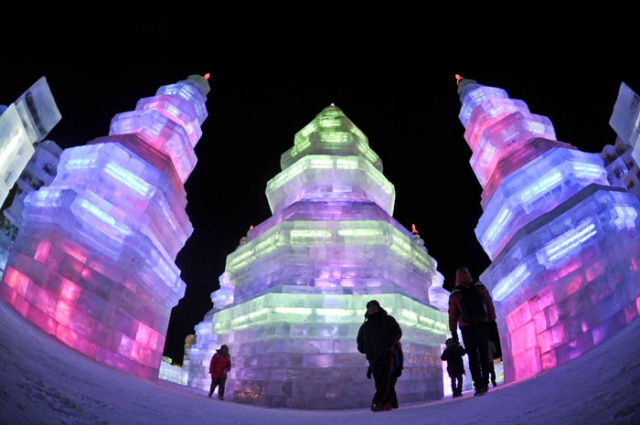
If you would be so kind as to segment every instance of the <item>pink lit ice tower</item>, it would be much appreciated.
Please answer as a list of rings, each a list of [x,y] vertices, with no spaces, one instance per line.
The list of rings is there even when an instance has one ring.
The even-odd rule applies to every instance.
[[[640,242],[638,231],[640,202],[623,188],[609,186],[601,155],[581,152],[574,147],[556,140],[553,127],[548,118],[531,113],[523,101],[509,98],[504,90],[479,84],[475,81],[458,77],[458,91],[462,105],[459,117],[466,129],[464,137],[473,152],[470,163],[483,189],[482,200],[483,213],[475,230],[479,242],[493,262],[479,278],[491,289],[496,305],[502,345],[506,381],[521,380],[571,360],[605,340],[638,316],[640,305]]]
[[[141,99],[133,111],[116,115],[112,121],[109,135],[63,152],[56,177],[50,185],[28,195],[25,200],[23,224],[14,244],[0,288],[0,295],[29,320],[70,347],[99,362],[144,378],[157,379],[171,309],[184,294],[185,286],[175,262],[176,255],[194,230],[184,209],[187,202],[184,184],[196,164],[194,148],[201,135],[200,126],[207,116],[205,101],[210,88],[207,79],[200,76],[192,76],[178,83],[161,87],[153,97]]]

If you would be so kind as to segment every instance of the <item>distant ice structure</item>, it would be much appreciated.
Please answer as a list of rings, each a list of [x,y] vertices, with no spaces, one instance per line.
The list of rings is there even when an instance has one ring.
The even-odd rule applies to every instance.
[[[50,140],[34,143],[35,152],[20,175],[17,181],[11,190],[2,208],[2,214],[0,218],[0,279],[4,271],[10,250],[22,222],[22,213],[24,206],[24,199],[29,193],[37,190],[41,187],[49,185],[55,177],[62,150],[56,143]]]
[[[609,181],[612,185],[626,188],[640,198],[640,97],[625,84],[622,82],[610,121],[611,126],[617,134],[615,145],[606,145],[601,154],[605,162]]]
[[[504,90],[481,85],[473,80],[461,79],[458,89],[462,106],[459,118],[466,128],[465,139],[473,151],[471,165],[483,187],[482,204],[484,211],[475,230],[477,238],[493,262],[480,277],[489,288],[496,303],[503,355],[505,380],[509,382],[528,378],[575,358],[608,338],[638,316],[640,305],[640,239],[638,233],[640,201],[626,190],[609,184],[602,159],[599,155],[577,151],[573,146],[556,141],[553,127],[548,118],[531,114],[523,101],[510,99]]]
[[[268,182],[266,192],[274,216],[252,229],[236,250],[228,256],[219,296],[214,292],[213,320],[206,319],[197,329],[197,341],[190,351],[190,385],[207,390],[210,382],[206,368],[213,352],[209,350],[211,338],[201,345],[201,333],[211,332],[216,341],[214,349],[225,343],[229,346],[233,365],[227,384],[226,394],[238,401],[266,406],[308,409],[337,409],[369,406],[374,392],[374,382],[366,378],[367,362],[356,346],[357,331],[363,322],[366,302],[374,298],[399,321],[404,333],[402,339],[405,356],[405,370],[397,385],[399,403],[438,399],[443,396],[440,348],[448,329],[441,298],[433,306],[431,287],[441,287],[443,279],[420,239],[392,218],[395,195],[394,186],[383,176],[381,159],[370,149],[366,136],[335,106],[328,106],[314,120],[295,135],[294,146],[281,156],[281,172]],[[197,352],[207,354],[195,361]]]
[[[188,380],[188,371],[183,368],[172,363],[172,359],[164,357],[160,365],[158,378],[167,381],[175,383],[181,385],[186,385]]]
[[[0,105],[0,205],[3,204],[10,191],[35,151],[33,144],[43,140],[50,131],[61,120],[61,115],[57,107],[45,77],[41,77],[13,103],[8,106]]]
[[[194,148],[201,134],[200,126],[207,115],[205,100],[210,88],[207,80],[197,75],[177,83],[161,87],[154,97],[141,99],[134,111],[116,115],[111,122],[110,135],[91,141],[86,145],[65,150],[62,154],[55,179],[50,185],[30,194],[25,198],[22,224],[11,252],[0,288],[0,295],[26,318],[70,347],[99,362],[147,379],[157,380],[171,308],[184,296],[185,287],[174,259],[194,229],[185,212],[187,200],[183,185],[196,163]]]

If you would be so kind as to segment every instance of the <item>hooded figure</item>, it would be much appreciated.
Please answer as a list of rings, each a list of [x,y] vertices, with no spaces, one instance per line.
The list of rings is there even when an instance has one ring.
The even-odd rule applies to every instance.
[[[449,297],[449,325],[453,340],[458,341],[457,327],[460,327],[464,343],[469,359],[469,367],[475,387],[475,395],[481,395],[487,392],[489,377],[488,372],[490,368],[488,356],[489,346],[490,321],[495,321],[496,317],[495,309],[489,291],[482,283],[474,281],[467,268],[462,267],[457,270],[456,277],[456,286]],[[480,303],[480,309],[476,306]],[[476,313],[480,310],[481,314]]]
[[[209,372],[211,374],[212,380],[210,390],[208,396],[211,398],[216,387],[219,386],[218,393],[218,397],[220,400],[224,400],[225,383],[226,383],[227,374],[231,368],[231,364],[228,346],[223,344],[216,352],[212,358],[210,363]]]
[[[375,299],[367,303],[367,311],[365,315],[365,321],[360,327],[357,338],[357,345],[358,351],[364,354],[369,362],[369,369],[374,378],[376,390],[371,407],[371,411],[389,410],[393,407],[397,407],[397,398],[395,398],[395,381],[399,375],[394,367],[396,360],[396,351],[400,350],[399,343],[402,336],[402,331],[396,320],[385,311]],[[395,369],[397,377],[393,374]]]
[[[447,371],[451,381],[452,397],[458,397],[462,395],[463,378],[465,372],[464,368],[463,357],[466,353],[465,349],[460,345],[458,341],[453,338],[446,339],[446,347],[441,356],[441,360],[446,361],[447,363]]]

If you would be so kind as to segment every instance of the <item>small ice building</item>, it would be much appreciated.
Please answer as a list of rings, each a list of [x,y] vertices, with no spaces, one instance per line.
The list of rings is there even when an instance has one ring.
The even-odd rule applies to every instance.
[[[0,105],[0,205],[2,205],[25,167],[35,152],[33,144],[42,141],[51,130],[60,121],[61,116],[45,77],[41,77],[13,103],[8,106]]]

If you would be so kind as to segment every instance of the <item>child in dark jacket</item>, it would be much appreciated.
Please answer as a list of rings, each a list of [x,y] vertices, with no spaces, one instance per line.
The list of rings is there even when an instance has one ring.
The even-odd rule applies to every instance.
[[[465,349],[453,338],[446,339],[446,347],[441,356],[441,360],[447,361],[447,371],[451,380],[451,385],[453,397],[458,397],[462,395],[463,376],[465,372],[463,362],[463,357],[466,353]]]

